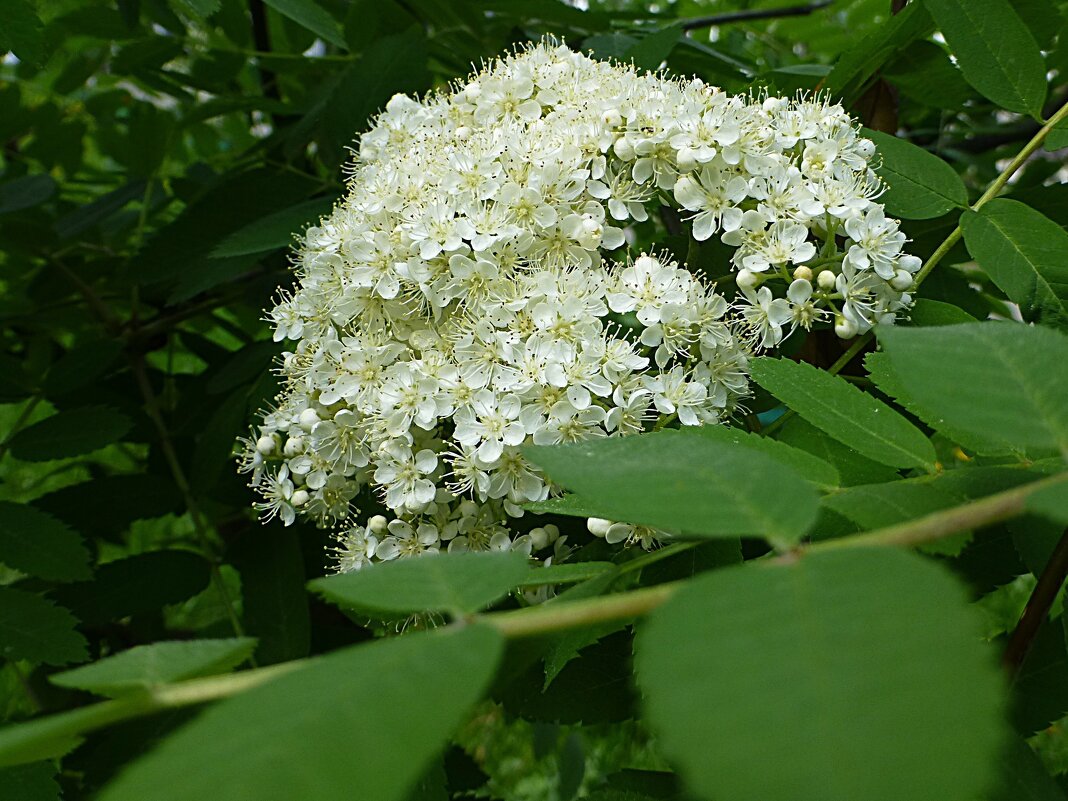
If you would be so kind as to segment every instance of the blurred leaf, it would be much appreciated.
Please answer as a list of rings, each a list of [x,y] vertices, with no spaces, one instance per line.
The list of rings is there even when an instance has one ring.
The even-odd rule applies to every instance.
[[[379,39],[367,47],[360,58],[340,74],[340,79],[324,110],[323,127],[330,154],[341,158],[343,151],[366,126],[370,118],[380,110],[395,93],[414,93],[429,87],[430,77],[427,68],[427,44],[425,35],[419,27],[412,27],[409,31]]]
[[[646,35],[632,45],[622,54],[621,61],[632,61],[639,70],[656,70],[668,57],[674,49],[683,33],[680,25],[670,25],[662,29]]]
[[[880,199],[890,214],[907,219],[930,219],[939,217],[953,209],[967,207],[967,193],[963,182],[951,166],[938,157],[907,141],[882,132],[865,129],[863,133],[875,143],[882,162],[875,170],[889,187]]]
[[[33,65],[40,65],[45,58],[45,46],[41,21],[31,0],[9,0],[5,4],[3,25],[0,25],[0,52],[11,51],[21,60]]]
[[[950,60],[949,55],[944,48],[929,41],[915,41],[899,52],[894,61],[884,69],[883,75],[907,97],[938,109],[962,109],[975,96],[975,92],[964,79],[958,67]]]
[[[795,416],[787,421],[777,434],[777,440],[791,445],[797,449],[804,450],[833,465],[838,472],[841,486],[848,486],[889,481],[897,477],[897,471],[887,466],[866,458],[855,450],[833,438],[802,418]]]
[[[101,801],[175,801],[196,798],[255,799],[313,798],[317,801],[351,801],[355,799],[402,801],[483,693],[496,667],[502,644],[498,634],[487,627],[472,625],[458,629],[421,633],[342,649],[259,687],[217,704],[133,765],[100,794]],[[426,693],[412,688],[433,689],[434,703],[428,703]]]
[[[817,497],[810,485],[797,473],[764,453],[719,441],[695,431],[663,431],[656,433],[604,439],[550,447],[529,446],[523,450],[533,462],[543,468],[552,480],[576,492],[600,517],[654,527],[694,537],[755,536],[779,542],[796,542],[815,520]]]
[[[9,799],[13,801],[61,801],[61,788],[56,781],[56,768],[52,763],[43,761],[19,766],[0,769],[0,798]]]
[[[636,643],[636,668],[649,718],[667,755],[682,766],[690,788],[703,796],[804,801],[970,801],[988,786],[997,753],[1004,741],[1003,683],[989,648],[978,640],[979,622],[962,587],[942,569],[911,553],[886,549],[851,549],[808,554],[793,562],[718,570],[693,579],[650,616]],[[768,769],[767,754],[775,754],[775,769]]]
[[[933,27],[933,22],[921,3],[914,2],[907,5],[900,11],[858,41],[841,55],[824,82],[825,87],[833,93],[851,101],[859,97],[868,81],[884,64],[897,56],[901,49],[916,39],[925,38]]]
[[[371,615],[403,616],[423,612],[435,612],[457,616],[476,612],[492,604],[520,585],[531,571],[527,557],[515,552],[491,553],[447,553],[415,559],[399,559],[367,569],[340,574],[314,580],[308,586],[333,604]]]
[[[1046,69],[1038,45],[1008,0],[922,0],[932,16],[953,52],[967,81],[984,96],[1008,110],[1040,117],[1046,94]]]
[[[60,586],[52,592],[54,598],[70,608],[88,625],[98,625],[126,617],[159,612],[163,606],[185,600],[203,590],[208,584],[210,576],[209,565],[201,556],[186,550],[159,550],[118,559],[98,566],[93,580]]]
[[[304,564],[297,532],[294,528],[275,528],[248,532],[228,556],[241,575],[243,619],[247,633],[260,639],[255,655],[259,664],[272,664],[308,656],[311,635]]]
[[[265,4],[309,30],[325,41],[344,50],[347,46],[340,23],[327,11],[313,0],[262,0]]]
[[[25,660],[53,665],[59,665],[82,661],[88,657],[86,640],[76,629],[78,621],[68,610],[36,594],[0,586],[0,657],[10,660]]]
[[[334,196],[310,200],[264,217],[236,231],[223,240],[210,254],[212,258],[219,258],[265,252],[285,247],[293,246],[301,230],[309,225],[317,225],[321,217],[330,213],[336,202]]]
[[[54,517],[31,506],[0,500],[0,561],[13,569],[49,580],[68,581],[88,578],[91,574],[89,553],[79,535]]]
[[[1063,401],[1068,395],[1068,371],[1048,366],[1068,364],[1068,337],[1053,330],[1012,323],[988,322],[939,327],[934,329],[888,327],[879,331],[879,341],[890,359],[895,376],[909,396],[920,405],[916,411],[937,431],[947,424],[953,429],[960,429],[985,442],[1013,449],[1068,449],[1068,408]]]
[[[28,461],[44,461],[75,456],[91,452],[120,440],[131,430],[132,422],[126,415],[106,407],[83,407],[57,413],[17,432],[9,441],[11,453],[17,458]]]
[[[247,659],[255,648],[256,642],[253,638],[161,642],[135,647],[90,664],[49,676],[49,681],[60,686],[87,691],[99,695],[115,697],[162,684],[228,672]]]
[[[56,187],[55,181],[49,175],[43,174],[25,176],[0,184],[0,215],[32,207],[44,202],[54,195]]]
[[[1050,520],[1068,526],[1068,483],[1061,483],[1041,489],[1033,493],[1027,498],[1026,505],[1027,509]]]
[[[919,467],[932,470],[936,459],[934,448],[924,434],[896,411],[881,401],[853,386],[843,379],[804,363],[765,357],[753,360],[750,364],[752,378],[758,383],[811,423],[868,458],[893,467]]]
[[[99,197],[90,203],[79,207],[56,221],[53,227],[60,239],[68,239],[78,235],[107,219],[119,211],[129,202],[145,197],[147,184],[142,178],[125,184]]]
[[[173,0],[174,3],[204,21],[220,10],[221,6],[221,0]]]
[[[983,206],[979,212],[968,211],[962,216],[961,225],[969,252],[1000,289],[1013,301],[1018,304],[1025,319],[1047,325],[1068,329],[1068,262],[1064,259],[1068,248],[1068,233],[1056,223],[1024,204],[1011,199],[998,198]]]
[[[122,353],[122,343],[116,340],[100,339],[86,342],[76,345],[54,362],[45,378],[43,387],[46,397],[53,398],[60,397],[89,384],[101,376],[118,360]]]
[[[34,500],[34,506],[51,514],[87,536],[118,540],[132,521],[181,512],[183,505],[182,497],[170,478],[144,473],[103,476],[84,482],[68,486]],[[92,514],[85,513],[91,508]]]
[[[1001,775],[994,791],[985,796],[990,801],[1066,801],[1064,792],[1050,775],[1040,759],[1028,744],[1020,738],[1014,736],[1000,761]]]

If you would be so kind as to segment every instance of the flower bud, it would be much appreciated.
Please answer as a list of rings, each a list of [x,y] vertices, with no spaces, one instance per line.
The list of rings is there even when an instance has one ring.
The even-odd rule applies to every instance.
[[[822,270],[817,277],[817,282],[820,288],[825,291],[831,291],[835,289],[837,277],[833,271],[829,270]]]
[[[299,489],[294,491],[290,499],[290,504],[294,507],[298,508],[304,506],[310,499],[310,495],[307,490]]]
[[[756,274],[747,269],[743,269],[738,272],[736,279],[736,283],[740,290],[750,290],[754,288],[758,285],[760,279]]]
[[[906,291],[912,286],[914,278],[907,270],[898,269],[890,281],[891,287],[898,291]]]
[[[620,127],[623,123],[622,117],[618,109],[612,108],[604,111],[602,115],[603,122],[608,126],[613,128]]]
[[[793,279],[802,279],[811,282],[813,277],[813,271],[808,266],[802,265],[796,268],[793,273]]]
[[[275,438],[270,435],[264,435],[259,438],[256,443],[256,450],[261,454],[265,456],[273,453],[277,445]]]
[[[291,457],[296,456],[303,452],[304,448],[304,441],[300,436],[288,438],[285,444],[283,453],[287,457]]]
[[[370,532],[376,534],[382,534],[387,530],[388,522],[385,516],[378,514],[380,515],[373,515],[368,519],[366,528]]]
[[[545,529],[541,527],[536,527],[538,528],[531,529],[527,536],[529,536],[534,550],[540,550],[546,547],[549,543],[549,539]]]
[[[635,153],[633,145],[627,138],[621,137],[614,142],[613,149],[616,155],[621,159],[625,161],[632,161],[635,157]]]
[[[837,336],[842,339],[849,339],[856,336],[858,330],[856,324],[850,320],[842,316],[837,316],[834,329]]]
[[[299,416],[299,425],[306,431],[310,431],[320,420],[319,416],[314,409],[309,408],[302,411]]]
[[[553,524],[547,524],[543,527],[548,537],[549,544],[556,542],[560,536],[559,528]]]

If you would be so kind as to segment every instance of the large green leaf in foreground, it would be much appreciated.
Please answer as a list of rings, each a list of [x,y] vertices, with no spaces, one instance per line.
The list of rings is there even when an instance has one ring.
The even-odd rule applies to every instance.
[[[815,490],[797,472],[766,453],[691,431],[665,431],[649,434],[593,440],[561,446],[531,447],[524,450],[531,460],[544,469],[551,479],[579,495],[585,514],[660,528],[686,535],[708,537],[759,536],[778,542],[796,542],[814,522],[819,503]]]
[[[879,331],[879,340],[888,355],[898,384],[917,405],[915,410],[936,430],[948,425],[955,431],[962,431],[983,442],[1012,449],[1068,449],[1068,337],[1050,329],[1005,322],[986,322],[941,327],[932,329],[891,327]]]
[[[474,625],[458,629],[415,634],[347,648],[214,706],[125,771],[101,795],[101,801],[189,801],[193,799],[225,799],[229,801],[351,801],[355,799],[402,801],[473,705],[481,697],[496,668],[502,644],[499,634],[486,627]]]
[[[678,764],[691,789],[702,797],[748,801],[974,801],[988,787],[1004,738],[1002,719],[1004,687],[991,652],[980,640],[978,620],[968,604],[965,589],[943,569],[915,554],[889,549],[847,549],[805,555],[793,562],[717,570],[695,579],[652,615],[636,644],[636,667],[648,714],[668,757]]]

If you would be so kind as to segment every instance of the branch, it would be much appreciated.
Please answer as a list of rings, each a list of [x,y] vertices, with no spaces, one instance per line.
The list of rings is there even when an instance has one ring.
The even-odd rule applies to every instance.
[[[1016,675],[1030,650],[1039,629],[1046,619],[1061,588],[1068,575],[1068,528],[1062,535],[1040,576],[1021,617],[1008,642],[1003,658],[1003,664],[1011,676]]]
[[[685,20],[681,27],[686,31],[736,22],[763,19],[769,19],[808,15],[832,4],[834,0],[818,0],[810,4],[777,8],[746,10],[719,14]]]

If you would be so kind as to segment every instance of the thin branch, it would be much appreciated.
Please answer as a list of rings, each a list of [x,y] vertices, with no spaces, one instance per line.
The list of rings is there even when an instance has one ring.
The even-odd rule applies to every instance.
[[[1031,494],[1041,489],[1068,481],[1068,471],[957,506],[870,532],[817,542],[799,550],[810,552],[855,547],[890,546],[913,546],[937,540],[964,531],[1008,520],[1024,513],[1026,501]]]
[[[834,0],[819,0],[810,4],[775,8],[746,10],[730,12],[685,20],[682,25],[682,29],[687,31],[737,22],[766,19],[771,19],[807,15],[831,5]]]
[[[222,600],[232,628],[237,636],[244,636],[243,627],[236,613],[233,601],[225,585],[208,536],[207,527],[194,494],[179,460],[146,371],[143,356],[139,353],[130,355],[130,363],[145,404],[146,412],[157,431],[164,456],[175,484],[182,496],[191,518],[196,535],[209,562],[213,583]],[[254,656],[249,661],[255,666]]]
[[[1003,664],[1011,676],[1015,676],[1018,672],[1031,648],[1040,627],[1047,618],[1061,587],[1068,576],[1068,528],[1062,535],[1040,576],[1021,617],[1010,637],[1003,656]]]

